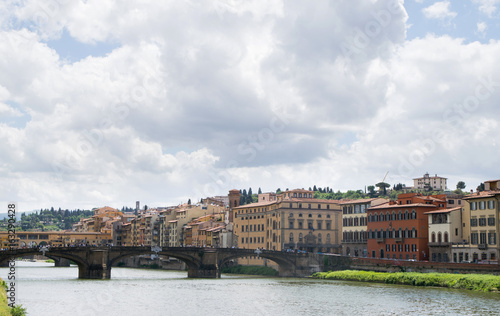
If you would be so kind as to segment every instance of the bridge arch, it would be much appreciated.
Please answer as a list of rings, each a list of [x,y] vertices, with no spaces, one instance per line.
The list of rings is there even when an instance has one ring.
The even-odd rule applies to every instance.
[[[286,253],[282,252],[270,251],[263,251],[258,254],[258,257],[268,259],[274,262],[278,265],[278,270],[279,276],[295,276],[296,272],[296,266],[295,261],[287,257]],[[222,249],[218,264],[219,270],[231,260],[249,256],[257,256],[256,250],[228,249]],[[220,271],[219,276],[220,278]]]
[[[195,255],[188,254],[184,253],[180,253],[176,251],[162,251],[156,252],[149,249],[144,249],[141,247],[138,249],[131,249],[126,251],[122,251],[118,250],[118,254],[114,254],[113,247],[110,252],[110,257],[108,261],[108,266],[111,267],[118,262],[126,258],[143,255],[155,255],[175,258],[187,264],[188,270],[188,275],[190,269],[198,269],[201,264],[201,260],[196,258]]]
[[[67,252],[57,251],[57,248],[47,250],[46,255],[49,257],[53,257],[67,259],[73,261],[78,266],[79,272],[79,277],[81,277],[83,269],[87,266],[87,262],[84,261],[82,257]],[[28,257],[26,256],[40,255],[42,254],[38,248],[29,248],[25,249],[18,249],[14,251],[5,251],[0,253],[1,254],[0,259],[0,263],[8,261],[12,259],[21,258]]]

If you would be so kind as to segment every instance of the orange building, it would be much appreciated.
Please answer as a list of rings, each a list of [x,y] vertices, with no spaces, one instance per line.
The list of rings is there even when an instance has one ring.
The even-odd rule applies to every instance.
[[[416,260],[429,260],[428,235],[428,217],[427,212],[446,208],[446,195],[440,195],[424,196],[421,194],[413,193],[399,194],[397,201],[393,201],[379,206],[373,207],[367,210],[368,224],[367,222],[368,238],[367,246],[368,250],[368,257],[377,258]]]

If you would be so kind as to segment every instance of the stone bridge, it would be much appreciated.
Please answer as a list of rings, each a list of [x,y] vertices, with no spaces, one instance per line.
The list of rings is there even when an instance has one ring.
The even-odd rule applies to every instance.
[[[141,255],[153,255],[173,257],[185,262],[188,268],[188,278],[218,278],[221,274],[221,268],[232,259],[250,256],[257,256],[271,260],[277,263],[279,267],[279,276],[286,277],[304,277],[321,270],[323,259],[322,255],[310,253],[295,253],[264,250],[227,248],[168,247],[170,248],[148,247],[56,247],[43,249],[34,248],[0,251],[0,264],[14,258],[43,254],[48,257],[56,259],[56,263],[65,259],[70,260],[78,265],[80,279],[109,279],[111,275],[111,267],[124,258]]]

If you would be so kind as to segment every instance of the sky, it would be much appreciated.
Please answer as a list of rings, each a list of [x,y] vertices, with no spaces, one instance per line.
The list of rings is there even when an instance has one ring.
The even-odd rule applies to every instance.
[[[130,1],[3,0],[0,6],[0,199],[6,210],[8,202],[17,202],[20,212],[49,207],[80,208],[134,206],[136,200],[151,207],[174,205],[209,196],[226,194],[231,188],[270,191],[318,186],[343,191],[364,189],[385,179],[385,183],[413,185],[412,179],[427,173],[448,178],[448,188],[455,189],[457,181],[465,181],[467,190],[474,189],[482,182],[499,178],[500,117],[500,0],[435,1],[431,0],[327,0],[310,1],[288,0],[214,0]]]

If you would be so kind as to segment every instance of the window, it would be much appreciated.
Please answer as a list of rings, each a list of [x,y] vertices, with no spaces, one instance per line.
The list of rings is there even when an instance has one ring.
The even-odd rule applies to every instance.
[[[436,242],[436,236],[434,232],[433,232],[431,236],[431,242],[434,243]]]
[[[486,207],[486,202],[484,201],[480,201],[479,204],[479,208],[480,210],[484,210]]]
[[[496,233],[494,232],[489,232],[488,235],[488,244],[491,245],[495,245],[496,243]]]
[[[470,209],[473,210],[477,210],[477,202],[470,202]]]
[[[303,236],[302,233],[299,233],[299,241],[301,244],[303,240]]]
[[[326,224],[326,229],[329,230],[331,229],[331,224],[332,223],[328,222]]]
[[[441,243],[442,241],[442,236],[441,232],[438,232],[438,243]]]
[[[471,233],[471,244],[478,244],[478,233]]]
[[[488,201],[488,209],[494,209],[495,207],[495,201]]]
[[[444,232],[444,242],[447,243],[448,243],[449,235],[448,237],[448,232]]]
[[[308,215],[309,218],[312,218],[312,214],[310,212]]]
[[[479,234],[480,240],[480,244],[486,244],[487,240],[486,239],[486,234],[487,233],[483,232]]]
[[[299,229],[303,229],[303,222],[301,221],[298,222],[298,227]]]
[[[308,204],[308,209],[311,209],[311,204]],[[310,214],[309,213],[309,215],[310,215]]]
[[[311,222],[308,223],[308,228],[309,230],[313,230],[314,228],[313,227],[313,223]]]
[[[471,218],[471,225],[470,223],[471,227],[476,227],[477,225],[477,218]]]
[[[321,209],[321,204],[318,204],[317,208],[320,209]]]
[[[416,219],[417,218],[416,213],[416,211],[414,210],[412,210],[411,215],[411,219]]]
[[[479,218],[479,226],[486,226],[486,218]]]
[[[289,224],[289,228],[292,229],[294,228],[294,221],[290,221]]]
[[[330,238],[330,234],[327,234],[326,241],[327,244],[330,244],[331,240]]]
[[[322,229],[322,222],[317,222],[317,229],[320,230]]]
[[[495,218],[493,217],[489,217],[488,220],[488,226],[495,226]]]
[[[318,243],[321,244],[322,244],[322,235],[320,232],[318,235]]]
[[[289,242],[292,243],[294,242],[294,237],[293,233],[290,233],[289,238]]]
[[[299,213],[298,217],[302,217],[302,213]]]

